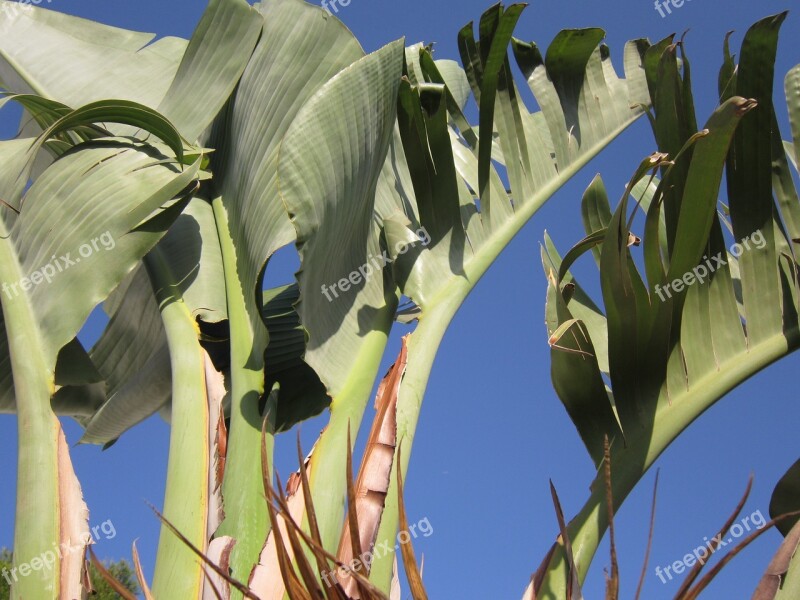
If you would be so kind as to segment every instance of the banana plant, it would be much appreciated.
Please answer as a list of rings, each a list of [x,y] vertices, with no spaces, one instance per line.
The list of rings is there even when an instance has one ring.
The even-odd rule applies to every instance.
[[[0,80],[5,89],[30,93],[14,97],[32,116],[17,139],[1,142],[4,167],[0,192],[4,200],[4,279],[10,290],[4,301],[4,330],[0,377],[3,410],[17,412],[20,433],[18,493],[14,559],[17,566],[26,564],[45,550],[69,544],[81,550],[54,557],[52,568],[15,582],[12,597],[80,597],[83,593],[83,551],[88,515],[72,470],[60,425],[50,406],[61,414],[89,416],[94,408],[89,397],[73,405],[60,405],[56,397],[65,386],[99,386],[102,378],[74,336],[96,304],[105,298],[161,238],[189,199],[183,197],[198,185],[202,155],[196,152],[187,169],[182,163],[194,150],[164,117],[131,100],[147,98],[123,92],[117,102],[97,102],[98,86],[84,86],[79,77],[63,78],[65,70],[52,63],[63,56],[56,47],[66,37],[84,46],[93,37],[110,59],[128,60],[143,43],[142,36],[122,36],[115,45],[92,24],[70,22],[60,37],[50,30],[48,42],[24,58],[13,54],[24,46],[25,32],[42,12],[23,13],[4,11],[0,26],[5,44],[0,62]],[[154,86],[161,84],[160,73],[170,71],[161,53],[142,52],[142,60],[129,63],[135,68],[151,68]],[[63,89],[61,98],[84,108],[73,111],[65,104],[40,95],[53,85]],[[42,78],[31,77],[26,64],[49,62]],[[151,137],[114,137],[136,129]],[[58,231],[57,241],[43,242],[41,233]],[[28,360],[22,361],[20,343],[28,345]],[[108,130],[97,127],[96,122],[108,122]]]
[[[59,385],[96,383],[100,376],[75,337],[96,304],[104,299],[156,244],[187,203],[201,176],[202,152],[195,152],[163,117],[137,103],[99,101],[70,112],[52,105],[38,113],[46,128],[38,137],[10,144],[16,160],[22,150],[24,169],[3,182],[4,210],[0,224],[0,278],[4,282],[2,338],[4,397],[12,399],[19,425],[18,479],[14,558],[15,568],[21,568],[47,549],[87,544],[88,513],[72,468],[62,429],[50,403]],[[11,597],[80,597],[83,592],[83,550],[53,554],[52,568],[39,571],[36,576],[16,578]],[[142,140],[118,137],[96,125],[100,122],[115,122],[139,128],[164,141],[159,147]],[[26,186],[35,157],[46,146],[56,159]],[[16,98],[29,106],[28,98]]]
[[[596,178],[584,194],[582,209],[587,237],[562,258],[548,238],[542,253],[549,284],[547,314],[554,386],[597,467],[603,463],[603,438],[612,440],[611,459],[616,471],[612,483],[613,513],[656,459],[684,429],[735,386],[799,347],[797,250],[800,206],[788,164],[796,161],[795,143],[782,143],[772,98],[774,68],[779,29],[785,13],[760,20],[747,31],[736,66],[725,41],[725,61],[719,76],[720,106],[698,132],[691,90],[690,64],[683,45],[668,38],[645,53],[645,68],[655,115],[650,116],[660,151],[642,163],[613,214],[601,179]],[[575,561],[565,555],[563,537],[542,565],[535,590],[532,583],[525,597],[564,598],[574,576],[582,582],[608,524],[607,496],[600,475],[593,484],[591,497],[566,529]],[[600,270],[604,314],[572,277],[570,270],[576,259],[592,248]],[[798,135],[797,67],[785,77],[794,141]],[[637,215],[642,215],[642,239],[631,233]],[[727,203],[717,201],[723,177],[727,180]]]
[[[202,140],[213,146],[213,179],[207,178],[170,234],[127,278],[106,304],[112,321],[90,356],[103,380],[68,381],[57,396],[64,413],[80,417],[86,428],[85,441],[106,444],[169,401],[172,432],[165,515],[193,546],[229,554],[234,573],[246,581],[265,543],[268,527],[259,454],[264,391],[275,387],[280,400],[274,425],[280,429],[325,407],[336,388],[334,377],[323,387],[315,373],[298,359],[306,347],[302,333],[299,353],[296,330],[285,347],[273,345],[266,352],[273,366],[263,369],[269,322],[277,329],[277,343],[286,341],[281,318],[271,319],[260,288],[266,260],[276,249],[295,239],[296,229],[284,207],[292,192],[277,193],[277,157],[285,134],[302,105],[343,68],[351,66],[316,106],[348,108],[351,132],[326,128],[332,147],[348,136],[365,151],[362,162],[349,164],[350,189],[332,187],[334,203],[359,196],[348,210],[370,226],[375,182],[381,172],[394,122],[396,91],[402,72],[403,44],[395,43],[368,57],[342,24],[300,0],[267,1],[255,9],[242,0],[212,1],[188,46],[174,41],[134,52],[149,40],[146,36],[88,24],[82,33],[83,21],[38,10],[11,13],[6,28],[15,34],[4,49],[3,84],[29,93],[28,116],[39,117],[36,103],[58,98],[58,110],[82,101],[94,82],[61,81],[43,61],[40,50],[61,43],[59,57],[81,57],[81,74],[94,71],[101,78],[107,45],[116,65],[144,89],[114,80],[102,82],[107,94],[146,101],[162,112],[187,139]],[[165,529],[161,540],[153,593],[161,597],[197,596],[203,583],[202,568],[183,544]],[[378,316],[368,357],[377,368],[395,307],[389,304]],[[321,224],[328,232],[317,235],[321,251],[330,232],[353,225],[347,220],[297,226],[309,248]],[[165,87],[160,77],[142,83],[139,68],[152,67],[151,54],[164,59],[162,69],[173,82]],[[230,436],[218,420],[222,374],[227,381]],[[227,348],[214,347],[215,324],[228,324]],[[219,485],[221,480],[227,517],[219,524]],[[318,209],[303,198],[294,218]],[[365,399],[374,377],[360,376]],[[348,330],[343,337],[359,345],[358,331]],[[185,499],[188,490],[201,497],[187,506]],[[220,452],[225,440],[228,446],[223,472]],[[379,252],[374,229],[369,249]],[[38,117],[22,129],[41,126]],[[306,133],[298,128],[297,141],[302,141]],[[10,142],[9,154],[19,147]]]
[[[411,337],[395,404],[397,440],[403,442],[394,463],[405,473],[424,389],[439,343],[459,306],[491,263],[536,210],[570,177],[644,111],[648,98],[641,61],[646,41],[631,42],[625,50],[626,80],[616,76],[600,29],[562,32],[544,58],[536,45],[511,39],[523,6],[496,6],[481,17],[481,40],[474,41],[470,25],[459,36],[465,70],[450,61],[435,61],[429,49],[419,45],[406,49],[404,78],[399,87],[397,129],[377,184],[374,206],[386,245],[368,246],[342,236],[342,227],[319,225],[310,232],[328,237],[325,252],[307,242],[305,219],[295,217],[301,261],[298,313],[310,336],[306,359],[325,383],[336,377],[343,385],[332,393],[331,419],[309,459],[309,475],[314,504],[337,508],[316,518],[325,547],[346,547],[348,540],[340,535],[344,508],[343,455],[347,432],[360,424],[398,295],[409,297],[416,305],[399,313],[399,319],[420,321]],[[303,110],[285,139],[278,178],[291,214],[316,195],[342,203],[348,189],[332,176],[338,166],[363,160],[359,145],[317,148],[321,140],[311,132],[324,129],[333,112],[320,111],[314,99]],[[385,543],[396,536],[398,520],[395,468],[383,469],[386,479],[379,487],[387,502],[373,521],[374,535],[365,536],[373,544]],[[523,105],[511,74],[507,45],[513,41],[516,59],[544,111],[532,114]],[[384,557],[371,563],[370,581],[386,593],[390,588],[394,561]],[[394,284],[364,274],[382,250]],[[471,92],[480,106],[480,125],[472,127],[463,113]],[[357,221],[342,210],[343,219],[359,230],[367,229],[368,219]],[[346,109],[333,113],[336,124],[351,119]],[[506,174],[514,192],[508,192],[500,173]],[[302,497],[293,498],[302,515]],[[314,160],[298,161],[297,155],[312,156]],[[320,263],[309,262],[316,250]]]
[[[220,559],[239,580],[252,584],[275,542],[262,492],[264,468],[270,473],[271,436],[330,405],[331,418],[307,465],[321,546],[331,552],[341,545],[348,433],[359,428],[402,294],[418,305],[398,318],[419,318],[395,396],[397,433],[404,452],[385,472],[386,509],[369,538],[393,537],[399,520],[395,474],[406,469],[420,402],[437,347],[457,308],[498,254],[546,199],[642,113],[648,98],[642,63],[646,41],[631,42],[625,49],[626,80],[616,76],[599,29],[562,32],[544,58],[536,45],[511,38],[523,6],[495,7],[483,14],[478,42],[468,27],[459,35],[464,70],[452,61],[435,61],[428,48],[393,43],[368,57],[341,23],[300,0],[272,0],[251,8],[244,0],[212,0],[190,42],[167,39],[148,45],[149,36],[109,28],[35,8],[3,16],[0,44],[0,80],[5,88],[25,94],[24,133],[48,132],[41,105],[57,116],[104,97],[148,107],[154,119],[189,142],[182,156],[210,162],[168,234],[140,262],[121,271],[105,306],[112,320],[90,355],[94,376],[65,380],[53,399],[58,412],[78,417],[86,428],[84,441],[107,444],[157,410],[169,413],[172,424],[165,518],[184,538],[162,531],[153,592],[158,597],[192,597],[209,592],[209,581],[184,542]],[[271,254],[296,240],[302,263],[296,288],[263,292],[263,276]],[[510,70],[508,43],[543,112],[530,113],[523,105]],[[52,154],[33,164],[33,176],[58,166],[79,139],[57,138],[47,140]],[[138,122],[124,121],[108,131],[166,151],[156,140],[141,137]],[[378,560],[371,576],[381,590],[389,590],[393,564]],[[479,125],[472,127],[463,113],[471,91],[480,107]],[[264,415],[269,417],[264,463],[260,462]],[[17,157],[21,146],[17,140],[4,143],[8,156]],[[81,122],[80,135],[97,137],[89,122]],[[25,187],[13,178],[9,189]]]
[[[643,66],[643,55],[649,44],[644,39],[627,43],[624,53],[625,80],[617,76],[601,29],[566,30],[558,34],[544,55],[536,44],[512,37],[523,5],[493,6],[481,16],[477,41],[472,22],[460,31],[458,38],[463,70],[451,64],[437,64],[426,47],[407,52],[407,79],[400,88],[399,135],[403,145],[411,188],[406,188],[406,196],[415,198],[414,211],[408,210],[406,198],[397,198],[384,223],[389,250],[411,244],[409,253],[392,252],[393,268],[403,294],[416,303],[409,316],[419,322],[408,340],[407,363],[397,396],[397,437],[403,446],[396,459],[401,471],[406,472],[425,389],[439,345],[456,312],[491,264],[537,210],[573,175],[643,113],[649,101]],[[393,474],[377,538],[381,544],[394,538],[397,528],[396,479]],[[515,60],[542,110],[531,113],[523,103],[511,70],[510,43]],[[388,589],[392,571],[391,560],[383,558],[372,565],[372,580],[382,589]],[[479,124],[472,127],[463,112],[471,94],[479,108]],[[428,232],[431,241],[425,246],[412,243],[420,226]]]

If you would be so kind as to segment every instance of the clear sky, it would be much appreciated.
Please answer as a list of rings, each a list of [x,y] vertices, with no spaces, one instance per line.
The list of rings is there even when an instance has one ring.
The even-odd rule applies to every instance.
[[[575,514],[586,500],[595,469],[551,386],[544,316],[545,282],[539,259],[539,245],[546,228],[563,252],[583,236],[579,210],[581,193],[597,172],[602,173],[614,203],[638,162],[656,148],[646,121],[641,120],[559,192],[508,247],[459,312],[444,341],[430,381],[407,480],[407,500],[411,523],[427,517],[434,534],[416,541],[417,555],[424,554],[424,573],[430,597],[474,599],[518,598],[556,535],[557,527],[549,492],[548,478],[557,486],[567,517]],[[793,355],[745,383],[705,414],[658,461],[661,472],[655,535],[643,598],[650,600],[670,599],[679,587],[675,581],[662,584],[653,570],[672,563],[713,535],[739,500],[750,472],[756,475],[753,493],[742,514],[766,513],[774,483],[797,458],[796,359]],[[670,33],[689,30],[687,48],[692,61],[699,120],[704,121],[714,107],[723,35],[733,29],[732,48],[737,51],[745,30],[757,19],[792,7],[789,0],[766,0],[762,2],[689,0],[663,18],[650,0],[620,0],[605,3],[582,0],[539,0],[526,9],[515,35],[547,46],[559,29],[592,26],[604,28],[619,72],[624,41],[642,36],[655,42]],[[152,571],[159,526],[144,501],[158,505],[162,502],[169,429],[157,416],[123,437],[113,448],[75,447],[72,456],[90,508],[92,525],[112,520],[117,536],[100,540],[96,550],[101,557],[129,558],[131,541],[137,540],[148,574]],[[435,42],[438,58],[457,58],[456,33],[465,23],[479,18],[490,0],[353,0],[337,14],[370,52],[403,35],[408,42]],[[206,4],[201,0],[79,0],[45,0],[48,7],[130,29],[189,37]],[[623,598],[633,598],[646,545],[653,471],[626,502],[617,519]],[[733,561],[704,597],[715,599],[748,598],[782,537],[771,531]],[[16,423],[13,417],[0,414],[0,546],[11,546],[16,472]],[[776,72],[780,80],[800,55],[798,15],[791,13],[783,28]],[[268,286],[291,282],[295,265],[290,248],[268,267]],[[609,562],[603,545],[585,587],[588,598],[603,597],[603,569]],[[295,468],[293,433],[279,441],[278,470],[284,475]],[[10,108],[0,113],[0,137],[13,136],[19,114]],[[309,449],[324,422],[320,418],[302,426],[304,446]],[[395,327],[384,365],[393,362],[406,326]],[[784,139],[789,136],[782,92],[776,92]],[[87,343],[97,337],[98,320],[90,321],[82,335]],[[79,428],[70,422],[65,426],[71,444],[79,439]],[[581,282],[590,282],[595,272],[587,268]]]

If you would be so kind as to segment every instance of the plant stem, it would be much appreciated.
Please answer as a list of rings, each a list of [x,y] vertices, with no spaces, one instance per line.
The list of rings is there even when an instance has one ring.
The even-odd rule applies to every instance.
[[[172,376],[172,409],[169,458],[163,514],[196,548],[205,549],[207,545],[209,454],[209,413],[206,389],[204,354],[198,340],[199,331],[191,312],[182,299],[169,268],[157,247],[144,259],[159,305],[169,347]],[[152,593],[158,598],[199,598],[203,581],[203,572],[200,564],[191,550],[164,525],[162,524]]]
[[[473,257],[464,267],[464,275],[450,279],[425,306],[417,328],[409,340],[407,369],[399,390],[397,415],[398,443],[402,442],[402,454],[397,455],[403,474],[407,472],[413,440],[425,392],[435,357],[445,333],[456,313],[478,282],[501,253],[543,204],[599,152],[598,147],[575,160],[561,171],[558,177],[545,185],[518,207],[514,216],[495,229]],[[396,470],[392,468],[391,481],[378,535],[376,545],[386,542],[394,548],[398,525]],[[387,594],[390,589],[394,555],[376,557],[370,575],[371,581]],[[625,123],[610,133],[600,147],[604,146],[620,134],[630,123]]]
[[[410,459],[411,449],[424,395],[437,352],[446,331],[462,301],[454,298],[452,302],[439,304],[430,314],[423,313],[417,328],[411,336],[408,343],[408,363],[399,389],[397,409],[397,437],[398,449],[395,459],[400,461],[402,473],[406,473]],[[395,547],[399,518],[396,471],[393,467],[385,505],[376,541],[376,547]],[[371,568],[370,579],[380,589],[387,593],[390,590],[395,554],[376,555]],[[381,545],[385,541],[388,545]]]
[[[230,329],[231,363],[231,404],[230,431],[223,486],[223,494],[226,517],[216,535],[229,535],[237,541],[231,556],[231,567],[234,577],[246,582],[259,557],[269,531],[269,521],[264,494],[261,464],[262,416],[258,405],[264,391],[263,348],[254,348],[255,337],[246,307],[244,294],[237,273],[236,249],[230,234],[227,213],[220,197],[212,202],[223,257]],[[267,452],[271,463],[274,436],[267,432]],[[236,590],[232,590],[232,598],[242,597]]]
[[[355,364],[359,365],[340,393],[332,400],[330,421],[322,433],[311,458],[309,480],[322,541],[325,548],[333,554],[337,551],[344,518],[344,501],[346,494],[346,445],[349,426],[351,433],[351,440],[354,445],[373,387],[388,339],[388,332],[397,307],[397,297],[390,296],[381,310],[373,328],[366,336]]]
[[[21,565],[29,565],[32,559],[57,547],[60,542],[60,506],[58,456],[58,439],[61,427],[50,406],[50,400],[54,392],[54,366],[48,366],[36,318],[26,294],[12,297],[8,294],[2,296],[2,307],[14,381],[18,426],[18,465],[14,547],[14,565],[11,598],[17,600],[36,598],[58,598],[61,560],[56,558],[52,568],[40,570],[18,578],[16,572]],[[1,217],[0,220],[0,281],[10,282],[21,281],[22,275],[13,242]]]

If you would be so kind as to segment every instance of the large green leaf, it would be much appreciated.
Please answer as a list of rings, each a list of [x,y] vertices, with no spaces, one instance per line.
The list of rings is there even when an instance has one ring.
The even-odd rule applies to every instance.
[[[264,394],[264,357],[268,336],[262,316],[262,276],[267,260],[277,249],[295,240],[295,233],[278,192],[277,173],[281,141],[302,107],[330,78],[364,54],[347,28],[318,8],[297,0],[272,0],[258,5],[265,19],[262,35],[225,113],[216,120],[208,144],[215,148],[212,160],[218,197],[213,201],[225,266],[231,336],[231,435],[223,491],[226,497],[226,519],[217,535],[230,535],[237,540],[231,563],[234,574],[242,579],[246,578],[263,545],[268,525],[259,497],[263,487],[261,465],[252,458],[260,455],[262,419],[257,400]]]
[[[674,164],[662,164],[663,179],[638,188],[647,205],[643,248],[647,277],[640,275],[632,248],[628,247],[632,219],[624,198],[612,220],[601,249],[600,273],[606,316],[611,387],[609,398],[619,415],[625,442],[612,444],[614,470],[613,493],[615,511],[652,463],[689,424],[739,383],[800,346],[797,295],[797,267],[780,211],[792,200],[779,168],[788,169],[783,144],[776,144],[771,91],[778,32],[784,14],[758,21],[745,35],[736,79],[727,82],[725,98],[699,135],[684,126],[695,122],[688,73],[658,79],[651,90],[656,97],[673,99],[656,108],[654,128],[660,150],[669,148]],[[569,526],[574,551],[582,556],[579,575],[582,579],[607,525],[606,494],[601,474],[593,485],[591,498]],[[617,428],[608,423],[598,435],[587,415],[570,412],[595,462],[602,454],[602,436],[614,437]],[[554,554],[538,597],[557,598],[564,594],[564,562],[561,550]],[[732,239],[724,235],[718,197],[724,168],[727,174]],[[554,383],[567,408],[584,398],[568,386],[571,372],[554,370]],[[660,59],[662,70],[675,60],[674,50],[668,48]],[[563,316],[551,326],[579,327]],[[773,199],[772,181],[784,183],[777,188],[781,205]],[[551,293],[562,294],[561,282],[551,282]],[[587,343],[602,343],[589,332]],[[577,301],[564,298],[569,308]],[[590,193],[583,203],[593,204]],[[596,367],[594,377],[603,375]]]
[[[186,138],[193,141],[208,127],[228,100],[248,63],[262,30],[263,20],[260,14],[244,0],[211,0],[190,42],[174,80],[159,108],[176,126]]]
[[[266,378],[265,389],[271,390],[277,385],[281,400],[277,407],[276,426],[278,431],[288,429],[297,423],[321,412],[331,404],[326,388],[316,373],[303,359],[306,351],[307,335],[295,308],[300,296],[298,285],[294,284],[264,291],[264,302],[263,315],[269,334],[270,341],[265,356],[266,365],[265,372]]]
[[[196,188],[202,155],[187,169],[177,159],[179,153],[163,154],[153,146],[133,140],[110,138],[80,144],[63,154],[34,181],[20,202],[21,211],[14,219],[3,219],[0,252],[3,317],[14,384],[14,393],[20,431],[15,542],[15,561],[19,564],[30,560],[40,548],[59,544],[87,528],[80,490],[70,465],[59,424],[51,410],[50,401],[55,390],[57,357],[78,366],[87,362],[81,347],[63,352],[64,346],[75,347],[74,338],[95,306],[102,302],[158,241],[186,204],[182,198]],[[42,588],[51,590],[51,596],[81,594],[80,576],[84,563],[64,556],[50,575],[18,582],[12,593],[13,598],[40,596]],[[115,112],[97,108],[64,115],[64,129],[92,125],[92,117]],[[130,124],[146,128],[155,116],[142,109],[130,109],[125,117]],[[66,376],[64,383],[79,384],[83,377]],[[26,516],[29,511],[37,515],[34,526]],[[47,134],[58,135],[57,126]]]
[[[128,429],[164,406],[170,398],[170,368],[164,360],[167,350],[159,313],[153,301],[150,283],[142,271],[126,288],[121,306],[111,309],[112,322],[91,355],[105,374],[107,400],[87,424],[83,442],[108,443]],[[261,32],[263,18],[243,0],[215,0],[210,2],[193,36],[174,81],[158,109],[172,119],[185,137],[194,139],[208,126],[228,99],[246,66]],[[227,317],[221,255],[214,216],[210,203],[195,198],[178,220],[158,248],[173,279],[178,282],[178,293],[197,319],[208,323],[220,322]],[[93,391],[85,388],[61,391],[61,396],[83,394]]]
[[[135,425],[156,412],[169,402],[171,392],[170,365],[166,359],[168,351],[158,308],[149,279],[142,267],[114,293],[117,301],[105,305],[112,319],[90,355],[104,377],[107,399],[86,424],[82,442],[107,444]],[[176,289],[194,318],[204,323],[219,323],[227,318],[227,307],[222,278],[222,260],[212,208],[208,202],[194,197],[157,247],[173,280],[177,282]],[[84,393],[84,389],[75,389],[72,393]]]
[[[424,49],[409,58],[409,72],[423,74],[401,89],[399,124],[405,155],[403,161],[394,161],[395,185],[404,191],[396,194],[394,210],[385,212],[385,231],[394,274],[403,293],[420,306],[419,324],[408,345],[409,364],[398,395],[398,439],[406,438],[399,466],[405,471],[425,389],[438,346],[454,314],[488,268],[530,217],[573,175],[642,114],[649,101],[642,62],[647,42],[629,42],[624,54],[626,80],[619,77],[611,63],[611,51],[601,43],[603,32],[597,29],[564,31],[557,36],[544,58],[537,45],[510,37],[522,7],[514,4],[505,9],[496,5],[481,17],[477,41],[471,24],[461,30],[458,41],[466,76],[480,110],[478,128],[470,125],[455,98],[458,91],[441,88],[448,83]],[[507,47],[510,38],[516,60],[542,111],[528,111],[512,75]],[[392,540],[397,528],[396,489],[390,489],[378,540]],[[386,558],[373,565],[373,578],[383,589],[388,589],[393,564]],[[423,244],[416,233],[427,232]],[[404,256],[394,249],[406,249],[413,244]],[[505,177],[512,190],[506,191]]]
[[[336,548],[342,519],[344,490],[341,474],[345,464],[341,449],[346,442],[348,426],[357,426],[365,409],[397,305],[396,289],[391,279],[384,276],[380,227],[374,216],[377,189],[392,139],[404,54],[402,41],[395,42],[364,58],[334,77],[302,110],[288,132],[282,146],[279,173],[280,192],[297,231],[297,244],[302,266],[297,275],[301,295],[296,309],[309,336],[305,360],[319,375],[333,400],[331,421],[312,458],[310,467],[312,491],[316,502],[329,508],[328,514],[319,514],[320,532],[326,547]]]
[[[196,179],[198,164],[182,172],[178,167],[161,162],[167,157],[157,155],[145,145],[117,140],[109,144],[88,145],[60,159],[39,178],[25,195],[22,210],[11,233],[19,260],[21,272],[27,274],[30,281],[6,282],[5,294],[13,301],[25,297],[31,302],[41,325],[49,363],[53,365],[60,349],[75,336],[94,307],[108,296],[122,278],[158,240],[178,213],[169,203],[170,199],[180,194]],[[170,220],[160,219],[158,228],[151,229],[143,223],[153,220],[154,215],[163,215]]]
[[[213,157],[216,187],[221,193],[230,223],[230,233],[236,248],[238,274],[255,338],[252,360],[259,362],[266,343],[265,329],[260,314],[260,280],[267,260],[276,250],[294,240],[295,234],[278,192],[277,183],[278,156],[282,138],[303,105],[332,76],[362,56],[363,52],[353,36],[338,20],[328,18],[324,11],[299,0],[277,0],[261,4],[264,21],[262,36],[242,77],[227,114],[219,119],[210,143],[217,150]]]
[[[172,431],[164,515],[195,546],[204,550],[220,521],[215,506],[221,503],[218,479],[213,464],[218,454],[216,422],[211,422],[213,414],[219,414],[221,397],[212,398],[198,406],[197,399],[211,391],[207,379],[211,376],[222,381],[199,344],[197,323],[219,323],[228,317],[222,253],[216,219],[210,203],[195,197],[165,239],[144,258],[147,275],[135,276],[114,304],[112,321],[92,355],[105,369],[108,400],[87,423],[83,441],[109,443],[134,424],[170,403]],[[173,121],[183,135],[193,140],[203,132],[226,104],[249,60],[262,29],[263,17],[242,0],[211,0],[193,36],[177,74],[159,110]],[[189,551],[167,528],[162,528],[153,592],[164,597],[197,596],[203,580],[202,569]],[[186,490],[200,491],[189,504],[185,501]],[[147,327],[142,327],[141,318],[148,315]],[[154,306],[153,291],[159,304]]]
[[[348,379],[352,357],[358,354],[364,341],[364,332],[374,330],[370,323],[375,314],[385,311],[387,295],[394,296],[394,288],[385,286],[382,272],[373,263],[381,255],[380,232],[375,226],[373,215],[377,184],[392,137],[396,95],[400,80],[402,61],[402,44],[395,43],[335,79],[307,105],[288,133],[282,149],[280,172],[281,193],[298,234],[298,247],[302,262],[298,278],[301,294],[297,309],[302,322],[310,333],[306,360],[322,377],[334,398],[340,394]],[[370,106],[371,121],[363,123],[362,106]],[[359,105],[351,105],[353,96],[359,96]],[[353,152],[343,153],[341,147],[352,148]]]
[[[761,230],[766,246],[758,252],[747,252],[741,255],[740,264],[745,314],[748,325],[748,338],[756,343],[781,332],[785,325],[781,303],[774,301],[774,292],[781,287],[779,269],[774,269],[780,248],[774,236],[783,234],[773,228],[775,205],[772,193],[772,148],[773,107],[772,96],[775,58],[778,40],[778,30],[786,16],[786,12],[758,22],[748,32],[743,42],[734,90],[738,94],[757,99],[759,104],[752,116],[743,122],[728,159],[727,169],[729,201],[734,237],[739,240]]]
[[[172,83],[186,47],[186,41],[174,37],[163,38],[151,44],[155,34],[133,32],[29,5],[23,11],[9,0],[3,0],[0,15],[0,85],[7,90],[19,93],[33,93],[57,100],[69,106],[79,106],[107,98],[120,98],[139,102],[152,107],[158,106]]]

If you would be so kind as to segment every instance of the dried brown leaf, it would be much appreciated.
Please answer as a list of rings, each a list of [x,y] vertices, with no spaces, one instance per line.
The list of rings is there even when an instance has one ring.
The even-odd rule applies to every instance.
[[[87,592],[85,583],[87,578],[85,551],[92,540],[88,522],[89,510],[84,500],[80,484],[75,474],[64,432],[57,422],[58,431],[57,452],[60,545],[70,550],[61,553],[59,587],[61,598],[84,598]]]
[[[278,497],[276,510],[280,511],[287,525],[292,528],[304,541],[309,546],[322,555],[327,560],[331,561],[336,567],[341,568],[346,567],[334,555],[328,552],[323,547],[318,547],[312,538],[305,532],[301,528],[297,521],[291,518],[288,512],[288,505]],[[361,584],[369,590],[370,594],[369,598],[377,600],[385,600],[385,595],[359,573],[354,573],[354,576],[361,579]],[[344,594],[343,589],[336,584],[339,591]]]
[[[309,528],[313,542],[310,546],[316,561],[318,572],[324,583],[323,589],[326,596],[329,600],[348,600],[344,591],[335,581],[330,581],[332,574],[324,552],[320,551],[323,547],[312,497],[310,493],[303,493],[305,512],[308,518]],[[306,465],[307,459],[304,459],[300,438],[300,434],[298,430],[297,439],[297,451],[299,466],[299,481],[303,490],[309,490],[310,487]]]
[[[611,464],[611,456],[608,436],[604,436],[604,474],[606,493],[606,502],[609,526],[611,572],[606,581],[606,600],[618,600],[619,594],[619,569],[617,557],[616,542],[614,520],[614,511],[612,481]]]
[[[735,548],[731,550],[691,589],[679,600],[696,600],[700,594],[713,580],[726,565],[737,555],[759,537],[773,527],[779,522],[784,519],[793,517],[800,513],[800,511],[780,516],[766,523],[764,527],[752,533],[741,541]]]
[[[292,600],[295,598],[302,600],[306,598],[317,600],[324,600],[325,594],[319,586],[316,575],[307,558],[296,530],[291,527],[287,527],[286,534],[294,556],[294,561],[302,579],[302,584],[297,586],[291,581],[292,587],[289,587],[289,595]],[[277,490],[282,503],[286,503],[286,498],[280,484],[280,480],[276,475],[276,480],[278,484]]]
[[[644,561],[635,597],[635,600],[639,600],[643,588],[650,556],[651,552],[655,524],[656,504],[659,476],[661,471],[657,470],[655,480],[652,499],[651,509],[651,513],[647,544]]]
[[[362,560],[364,556],[361,544],[361,534],[356,506],[356,494],[353,474],[352,443],[350,426],[348,422],[346,453],[346,476],[347,498],[347,528],[351,551],[355,558],[351,564],[351,568],[337,572],[337,577],[345,576],[351,579],[350,573],[360,573],[366,578],[369,574],[369,565],[365,565]],[[361,584],[357,578],[354,593],[347,592],[352,598],[368,598],[368,593]]]
[[[101,576],[120,596],[124,600],[137,600],[137,598],[115,578],[110,574],[103,564],[99,561],[91,548],[88,548],[92,563]]]
[[[208,557],[224,571],[229,573],[230,563],[230,557],[236,543],[235,539],[229,536],[222,536],[213,540],[209,543],[207,551]],[[221,600],[229,600],[231,596],[230,587],[227,581],[220,577],[214,571],[208,572],[207,570],[206,574],[202,596],[202,600],[211,600],[212,596]]]
[[[132,545],[132,554],[134,566],[138,582],[145,600],[154,600],[143,571],[138,550],[136,546],[136,541],[134,541]]]
[[[568,571],[567,600],[583,600],[583,596],[574,559],[574,556],[561,504],[556,490],[551,479],[550,484],[551,494],[553,501],[559,526],[561,540],[563,544],[568,566]]]
[[[407,347],[409,336],[405,335],[401,341],[401,350],[395,362],[388,371],[379,386],[375,400],[376,415],[371,428],[355,487],[354,503],[358,533],[359,551],[354,555],[354,545],[351,539],[352,517],[346,521],[340,540],[337,556],[342,563],[349,564],[355,559],[361,557],[364,550],[372,551],[377,537],[389,487],[394,460],[397,437],[396,411],[399,388],[406,368],[408,357]],[[345,591],[353,598],[357,598],[358,588],[356,580],[345,572],[338,577]]]
[[[163,516],[155,507],[151,506],[151,508],[166,527],[185,545],[218,575],[240,592],[243,596],[252,600],[262,600],[257,596],[245,585],[233,578],[225,571],[212,561],[177,529],[174,525]]]
[[[201,566],[204,576],[204,588],[202,594],[203,600],[224,600],[222,593],[212,579],[213,576],[205,566]],[[213,594],[213,599],[211,595],[211,594]]]
[[[210,357],[207,352],[203,350],[208,417],[209,462],[208,485],[207,530],[207,540],[211,540],[219,526],[224,518],[224,511],[221,487],[224,474],[225,458],[227,450],[227,433],[222,405],[226,392],[223,374],[216,370]]]
[[[731,527],[744,507],[752,489],[753,480],[753,476],[751,473],[745,491],[734,511],[727,520],[717,534],[712,540],[718,539],[722,538]],[[682,583],[675,596],[676,599],[683,598],[699,575],[707,561],[705,560],[698,560],[695,564]]]
[[[395,555],[393,564],[392,577],[389,596],[389,600],[402,600],[402,592],[400,583],[399,578],[399,572],[398,563],[396,555]]]
[[[286,536],[286,519],[287,515],[301,523],[305,513],[305,504],[304,489],[300,475],[294,474],[290,479],[287,488],[288,497],[287,504],[287,511],[282,513],[280,519],[271,503],[277,500],[277,494],[273,493],[270,476],[267,467],[264,477],[265,492],[269,510],[275,512],[275,517],[270,513],[272,528],[260,556],[258,565],[254,568],[250,576],[249,583],[254,592],[264,600],[282,600],[283,596],[286,591],[284,581],[274,576],[283,569],[290,569],[294,557],[291,549],[287,549],[284,543]],[[304,462],[307,469],[311,454]],[[288,565],[284,562],[288,551]]]
[[[271,566],[276,564],[278,568],[262,569],[263,560],[254,568],[249,580],[249,585],[262,600],[279,600],[286,592],[292,600],[301,594],[300,590],[302,587],[292,565],[292,556],[285,543],[285,530],[273,503],[276,496],[272,487],[270,469],[266,444],[269,416],[264,421],[262,430],[261,451],[261,459],[263,483],[271,526],[271,531],[264,549],[262,557],[271,545],[274,556]],[[280,578],[274,577],[277,572],[281,574]],[[298,505],[302,511],[302,501]],[[271,553],[267,556],[272,559]]]

